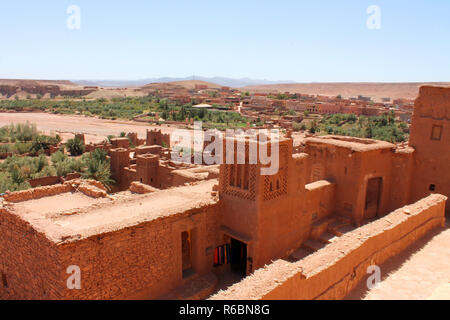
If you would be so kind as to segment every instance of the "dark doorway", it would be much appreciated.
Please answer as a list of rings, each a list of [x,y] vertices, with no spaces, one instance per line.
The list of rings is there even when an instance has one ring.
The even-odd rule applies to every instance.
[[[382,178],[373,178],[368,180],[367,187],[366,197],[365,210],[365,219],[373,219],[377,217],[379,213],[379,207],[381,198],[382,182]]]
[[[182,232],[181,236],[182,262],[182,270],[183,278],[186,278],[194,274],[192,259],[192,231],[184,231],[186,232]]]
[[[247,245],[244,243],[240,241],[233,239],[231,239],[231,270],[232,272],[237,274],[242,277],[245,277],[247,273]]]

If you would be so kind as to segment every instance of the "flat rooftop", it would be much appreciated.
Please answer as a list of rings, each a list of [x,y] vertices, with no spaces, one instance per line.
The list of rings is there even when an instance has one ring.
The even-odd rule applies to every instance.
[[[219,182],[215,179],[193,185],[170,189],[144,195],[139,195],[126,192],[112,195],[107,198],[94,199],[79,192],[70,192],[44,198],[16,203],[7,203],[6,208],[9,212],[18,216],[23,220],[29,223],[37,231],[45,234],[48,239],[58,244],[75,241],[97,235],[112,232],[153,220],[174,215],[198,208],[217,203],[217,198],[212,196],[212,187]]]
[[[331,145],[337,147],[346,148],[356,152],[364,152],[376,150],[389,149],[395,149],[396,145],[388,142],[376,140],[353,137],[342,136],[328,135],[329,136],[324,136],[307,138],[304,140],[306,144],[322,144]]]

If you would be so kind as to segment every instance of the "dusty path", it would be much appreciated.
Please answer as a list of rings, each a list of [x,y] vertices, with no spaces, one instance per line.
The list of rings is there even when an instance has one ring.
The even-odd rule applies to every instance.
[[[420,240],[404,252],[388,261],[380,266],[382,274],[382,280],[378,287],[368,291],[365,279],[346,299],[385,300],[420,300],[430,298],[434,292],[444,285],[450,283],[450,223],[447,222],[446,228],[437,230]]]
[[[0,127],[13,123],[24,123],[28,121],[37,125],[38,130],[48,133],[59,133],[64,139],[73,138],[73,133],[85,133],[87,142],[98,142],[102,141],[109,135],[118,135],[122,132],[137,132],[140,138],[145,138],[147,129],[153,129],[157,128],[162,129],[162,133],[171,133],[176,127],[160,126],[154,126],[132,121],[116,121],[100,119],[89,117],[70,115],[60,115],[44,113],[0,113]]]

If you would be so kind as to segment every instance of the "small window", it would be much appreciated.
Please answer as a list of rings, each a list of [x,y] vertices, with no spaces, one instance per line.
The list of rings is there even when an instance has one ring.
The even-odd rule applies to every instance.
[[[443,127],[442,126],[434,125],[433,124],[432,131],[431,140],[433,140],[440,141],[441,139]]]
[[[435,192],[436,191],[436,187],[435,184],[431,184],[429,188],[430,191]]]

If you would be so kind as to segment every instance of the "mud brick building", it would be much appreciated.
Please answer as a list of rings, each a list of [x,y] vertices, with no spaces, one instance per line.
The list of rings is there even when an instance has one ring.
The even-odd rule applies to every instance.
[[[279,141],[279,166],[275,175],[263,175],[261,162],[250,164],[250,151],[272,145],[273,141],[264,143],[242,136],[225,138],[224,145],[234,145],[233,157],[245,157],[245,164],[221,164],[219,178],[163,190],[150,189],[139,194],[129,190],[109,195],[95,189],[68,182],[58,186],[44,187],[6,195],[0,205],[0,298],[39,299],[152,299],[174,296],[184,287],[194,288],[201,283],[205,284],[204,290],[193,297],[203,298],[212,292],[218,276],[232,272],[245,279],[230,291],[219,294],[216,298],[278,299],[287,298],[340,298],[362,278],[364,267],[374,262],[379,263],[398,253],[434,228],[445,224],[445,209],[449,213],[447,198],[450,194],[450,88],[427,87],[420,88],[420,95],[416,102],[409,146],[396,145],[375,140],[332,136],[306,138],[300,153],[293,153],[293,140],[285,137]],[[111,149],[111,165],[120,182],[126,184],[136,181],[144,183],[162,183],[170,177],[155,173],[156,164],[161,168],[158,155],[140,154],[133,165],[128,148]],[[79,266],[81,273],[81,288],[73,291],[67,287],[69,266]]]

